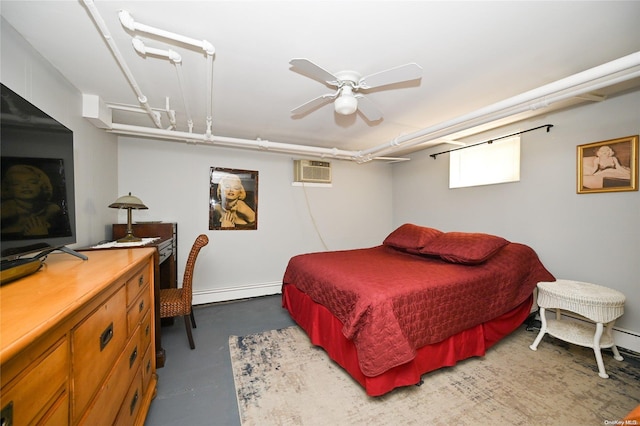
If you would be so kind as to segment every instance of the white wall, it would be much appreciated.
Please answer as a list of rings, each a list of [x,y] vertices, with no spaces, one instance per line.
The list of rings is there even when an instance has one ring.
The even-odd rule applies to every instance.
[[[200,252],[194,277],[194,303],[198,304],[280,292],[282,275],[289,259],[296,254],[325,250],[320,236],[331,250],[379,245],[391,230],[391,166],[385,163],[358,164],[332,160],[333,187],[306,187],[292,186],[293,170],[293,157],[288,155],[128,137],[121,137],[119,143],[118,166],[118,187],[121,194],[131,193],[141,198],[150,209],[134,211],[133,221],[159,220],[178,223],[178,271],[180,282],[188,252],[198,234],[203,233],[209,236],[211,243]],[[258,171],[258,230],[208,230],[209,176],[210,166]],[[126,215],[123,211],[119,218],[119,223],[126,223]],[[311,216],[315,218],[320,237],[316,231]],[[305,198],[306,191],[310,211]]]
[[[55,68],[30,46],[5,20],[1,19],[0,25],[1,37],[1,59],[0,78],[2,83],[72,130],[74,135],[74,159],[77,244],[70,247],[87,246],[110,236],[110,229],[106,225],[115,221],[116,215],[114,210],[106,207],[117,198],[117,150],[116,137],[96,128],[82,117],[82,95]]]
[[[525,243],[534,248],[545,265],[555,277],[596,283],[617,289],[626,295],[625,314],[616,323],[616,328],[630,330],[640,337],[640,297],[638,291],[640,276],[640,192],[576,194],[576,145],[640,134],[640,91],[562,112],[555,113],[473,139],[472,143],[549,123],[554,125],[549,134],[541,130],[522,135],[521,154],[521,182],[448,190],[449,157],[445,154],[433,159],[428,155],[450,148],[441,146],[415,154],[410,162],[395,164],[393,173],[394,227],[406,222],[431,226],[446,231],[485,232],[503,236],[511,241]]]

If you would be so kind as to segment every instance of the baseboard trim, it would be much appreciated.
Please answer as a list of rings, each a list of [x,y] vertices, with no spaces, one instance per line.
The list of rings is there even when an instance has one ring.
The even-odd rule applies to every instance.
[[[229,287],[203,291],[194,291],[193,296],[193,304],[196,305],[220,302],[229,301],[261,296],[277,294],[281,293],[282,282],[280,281],[274,282],[262,283],[238,287]]]

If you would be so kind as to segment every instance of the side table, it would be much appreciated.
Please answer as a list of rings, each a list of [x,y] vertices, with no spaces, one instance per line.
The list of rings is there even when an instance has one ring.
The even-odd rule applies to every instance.
[[[568,280],[558,280],[554,282],[541,282],[537,283],[538,291],[538,304],[540,308],[541,330],[530,348],[535,351],[545,333],[573,344],[593,348],[595,355],[600,377],[605,378],[609,377],[605,370],[600,348],[612,348],[614,359],[619,361],[623,360],[616,346],[611,332],[616,319],[620,317],[624,311],[625,296],[620,292],[600,285]],[[595,322],[595,328],[590,324],[565,320],[561,320],[561,313],[562,309],[575,313]],[[549,308],[556,308],[556,319],[546,319],[544,311]]]

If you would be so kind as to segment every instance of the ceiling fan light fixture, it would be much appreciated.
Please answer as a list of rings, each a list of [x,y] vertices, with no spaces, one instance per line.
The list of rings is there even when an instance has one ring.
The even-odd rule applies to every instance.
[[[343,94],[336,99],[334,103],[335,112],[342,115],[348,115],[353,114],[357,110],[358,106],[358,101],[355,97],[351,95],[347,95]]]

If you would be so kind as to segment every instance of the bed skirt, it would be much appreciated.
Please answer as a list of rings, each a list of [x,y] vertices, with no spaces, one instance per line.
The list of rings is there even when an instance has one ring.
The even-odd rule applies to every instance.
[[[282,291],[282,303],[296,323],[307,333],[312,344],[322,347],[330,357],[349,373],[352,377],[364,387],[367,394],[371,396],[380,396],[398,387],[413,385],[419,383],[423,374],[447,366],[453,366],[459,361],[476,356],[483,356],[486,350],[519,327],[528,317],[533,301],[533,296],[516,308],[495,319],[463,331],[443,341],[420,348],[414,360],[393,368],[382,374],[373,377],[365,376],[360,369],[355,345],[342,334],[343,325],[327,308],[314,302],[311,298],[292,285],[284,285]]]

